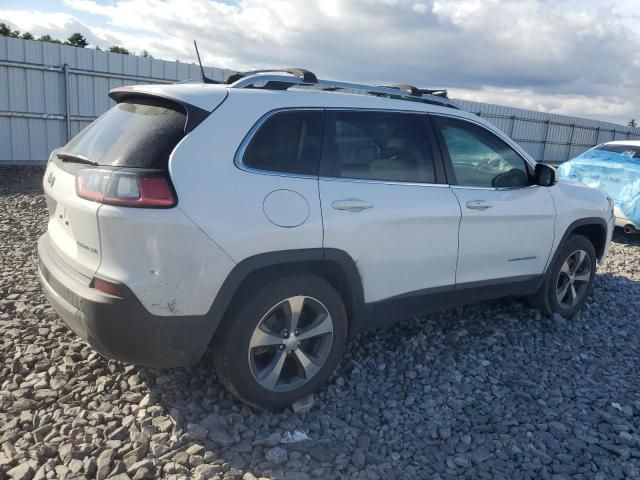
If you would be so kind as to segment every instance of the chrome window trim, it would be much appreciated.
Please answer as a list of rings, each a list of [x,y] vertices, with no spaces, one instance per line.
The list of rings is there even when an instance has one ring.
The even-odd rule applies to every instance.
[[[542,188],[538,185],[532,184],[530,185],[522,186],[500,187],[485,187],[477,186],[455,185],[451,185],[452,189],[479,190],[490,191],[500,191],[521,190],[531,188]]]
[[[321,176],[317,179],[325,181],[339,181],[353,183],[382,184],[389,185],[412,186],[435,187],[449,188],[450,184],[429,183],[413,182],[393,181],[370,179],[365,179],[345,177]]]
[[[324,107],[285,107],[272,110],[267,112],[259,118],[242,140],[234,156],[234,165],[240,170],[256,174],[273,176],[286,177],[318,180],[318,175],[303,174],[273,170],[259,169],[247,166],[243,162],[243,158],[247,148],[256,133],[266,121],[276,114],[288,111],[324,111]]]
[[[365,111],[387,113],[403,113],[427,115],[431,115],[431,112],[415,110],[375,108],[365,108],[359,107],[355,108],[345,107],[299,107],[285,107],[279,108],[269,111],[262,115],[245,136],[234,156],[234,165],[240,170],[255,174],[284,177],[330,181],[344,181],[349,182],[394,185],[402,185],[449,188],[450,184],[436,183],[390,181],[384,180],[312,175],[283,172],[272,170],[257,169],[243,164],[243,158],[246,150],[254,135],[267,120],[277,113],[288,111]]]

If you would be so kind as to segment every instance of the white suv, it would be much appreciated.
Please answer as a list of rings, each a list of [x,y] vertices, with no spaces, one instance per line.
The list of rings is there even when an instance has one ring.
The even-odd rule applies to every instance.
[[[46,295],[67,325],[101,354],[130,363],[164,368],[196,364],[211,343],[218,377],[239,399],[262,408],[283,407],[322,387],[337,366],[350,333],[432,310],[509,295],[528,295],[542,312],[570,316],[584,305],[594,280],[596,261],[606,256],[614,225],[612,202],[597,189],[555,181],[554,170],[531,159],[516,143],[482,119],[456,108],[449,100],[409,86],[375,87],[319,80],[307,70],[238,74],[226,84],[192,83],[115,88],[110,94],[117,104],[50,157],[43,182],[50,215],[48,230],[39,240],[40,276]]]

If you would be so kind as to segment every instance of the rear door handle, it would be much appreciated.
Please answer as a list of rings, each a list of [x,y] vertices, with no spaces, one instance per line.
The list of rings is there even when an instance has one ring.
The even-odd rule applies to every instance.
[[[357,199],[345,199],[343,200],[337,200],[332,202],[331,205],[334,209],[338,210],[342,210],[354,212],[359,212],[373,207],[372,203],[363,200]]]
[[[482,200],[475,200],[471,201],[467,201],[466,206],[468,209],[477,210],[484,210],[488,209],[492,207],[492,203]]]

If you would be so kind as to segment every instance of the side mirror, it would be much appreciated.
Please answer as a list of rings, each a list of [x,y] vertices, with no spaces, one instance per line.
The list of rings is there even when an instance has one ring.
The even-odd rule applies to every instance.
[[[549,187],[555,184],[557,180],[556,177],[556,169],[546,164],[541,163],[537,163],[535,167],[534,184],[541,186]]]

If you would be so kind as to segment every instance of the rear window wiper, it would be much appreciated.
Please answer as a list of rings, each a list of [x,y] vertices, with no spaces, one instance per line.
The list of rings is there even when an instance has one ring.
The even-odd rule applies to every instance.
[[[84,156],[68,153],[60,152],[55,155],[64,162],[80,163],[89,165],[100,166],[97,162],[90,160]]]

